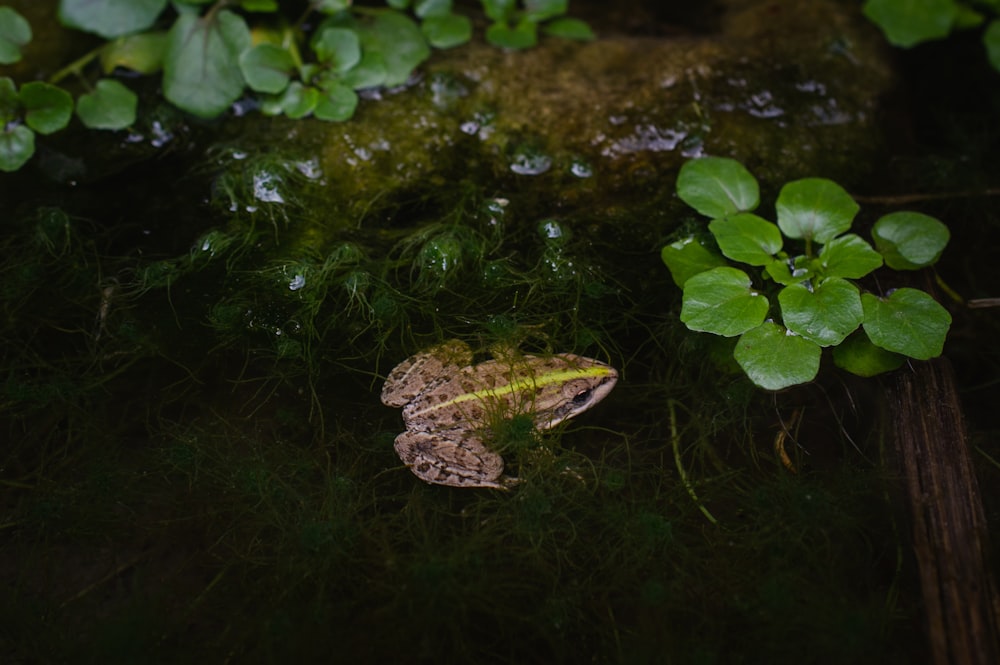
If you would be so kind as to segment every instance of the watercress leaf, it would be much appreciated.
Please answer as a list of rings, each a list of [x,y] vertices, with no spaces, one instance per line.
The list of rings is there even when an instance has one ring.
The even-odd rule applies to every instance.
[[[596,37],[593,31],[587,23],[579,19],[571,18],[560,18],[545,24],[541,29],[547,34],[556,37],[581,41],[591,41]]]
[[[888,214],[879,219],[872,228],[872,235],[877,249],[883,256],[887,265],[895,270],[916,270],[933,264],[937,261],[950,238],[950,233],[947,227],[935,218],[916,212],[901,211]]]
[[[8,77],[0,77],[0,131],[8,124],[12,122],[18,117],[20,110],[20,103],[18,97],[17,89],[12,79]]]
[[[73,104],[72,96],[62,88],[42,82],[33,81],[23,85],[20,90],[19,97],[21,103],[25,110],[25,123],[33,130],[41,134],[49,134],[65,128],[72,116]]]
[[[1000,20],[992,20],[983,33],[982,38],[984,46],[986,50],[988,60],[991,66],[996,70],[1000,71]]]
[[[726,337],[736,336],[761,324],[766,316],[769,306],[767,298],[751,289],[751,280],[743,271],[730,267],[717,267],[690,277],[683,286],[682,308],[680,319],[692,330],[712,333]]]
[[[350,6],[353,0],[311,0],[312,5],[316,11],[326,14],[335,14],[347,10]],[[404,9],[409,5],[409,0],[389,0],[388,4],[397,9]]]
[[[10,172],[18,170],[22,166],[30,159],[34,152],[34,133],[28,127],[19,124],[0,130],[0,171]]]
[[[387,71],[381,53],[365,50],[362,54],[362,59],[356,66],[347,71],[340,74],[339,78],[342,83],[356,90],[359,89],[376,87],[384,84],[387,77]]]
[[[568,0],[524,0],[524,6],[526,13],[526,18],[534,22],[541,22],[557,16],[561,16],[565,14],[568,9]]]
[[[938,356],[942,351],[944,341],[951,323],[951,315],[928,294],[920,290],[909,288],[902,288],[892,292],[886,299],[867,293],[861,295],[864,314],[863,328],[873,343],[884,349],[922,360]]]
[[[80,96],[77,101],[76,113],[85,126],[92,129],[119,130],[130,126],[135,122],[138,99],[137,95],[121,83],[111,79],[101,79],[96,84],[93,91]]]
[[[444,16],[451,13],[452,5],[452,0],[416,0],[414,7],[414,13],[422,19],[435,16]]]
[[[326,27],[315,34],[311,44],[320,62],[332,64],[335,71],[342,72],[349,70],[361,61],[361,42],[357,33],[352,29],[332,27]]]
[[[245,51],[239,56],[239,62],[242,73],[249,87],[255,91],[276,94],[284,90],[289,82],[294,63],[290,53],[285,49],[270,43],[260,43]]]
[[[790,263],[787,258],[776,258],[764,267],[766,274],[778,284],[787,285],[803,281],[807,277],[797,278],[793,276]]]
[[[19,61],[21,57],[20,48],[30,42],[32,35],[31,27],[27,20],[12,8],[6,7],[0,7],[0,65],[12,64]]]
[[[421,25],[421,29],[428,42],[435,48],[444,49],[451,48],[468,42],[472,35],[472,23],[467,17],[454,14],[447,14],[443,16],[433,16],[424,20]]]
[[[844,189],[834,182],[823,178],[807,178],[786,183],[782,188],[776,202],[777,223],[783,233],[790,238],[799,238],[821,243],[825,243],[849,229],[859,209],[858,205]]]
[[[375,52],[380,56],[385,68],[385,79],[382,84],[390,87],[404,84],[415,68],[430,56],[430,49],[419,27],[408,17],[397,12],[385,12],[377,15],[372,23],[359,27],[363,50]]]
[[[784,324],[790,330],[822,347],[837,345],[862,324],[863,312],[859,290],[852,283],[837,277],[826,279],[811,289],[806,283],[789,285],[777,295]]]
[[[245,83],[239,63],[241,53],[250,47],[251,37],[244,19],[228,10],[223,10],[211,17],[201,18],[191,13],[181,13],[168,33],[168,43],[164,63],[163,90],[166,98],[180,108],[200,117],[211,118],[223,113],[242,94]]]
[[[65,26],[93,33],[108,39],[144,30],[151,27],[167,4],[167,0],[60,0],[58,14],[60,22]]]
[[[661,258],[670,271],[673,281],[682,288],[690,277],[713,268],[727,265],[726,260],[720,255],[703,246],[693,235],[664,246],[661,251]]]
[[[495,22],[488,27],[485,35],[488,42],[498,47],[514,50],[519,50],[534,47],[537,43],[537,25],[532,22],[523,20],[512,26],[504,22]]]
[[[487,17],[497,22],[506,21],[513,13],[515,9],[516,0],[480,0]]]
[[[293,81],[285,90],[280,99],[281,111],[288,117],[292,119],[300,119],[312,113],[319,101],[320,94],[317,89],[303,85],[297,81]]]
[[[759,205],[759,187],[757,181],[742,164],[730,158],[704,157],[685,162],[678,175],[676,186],[678,195],[682,200],[701,214],[713,218],[720,218],[740,212],[748,212],[753,210]]]
[[[321,120],[337,122],[350,119],[353,115],[359,102],[359,98],[352,88],[339,83],[335,83],[324,88],[313,111],[314,116]]]
[[[812,342],[790,332],[781,326],[772,322],[766,322],[761,325],[746,331],[739,339],[734,350],[734,358],[753,383],[760,387],[770,390],[779,390],[795,385],[812,381],[818,373],[822,349]]]
[[[781,232],[775,224],[751,213],[739,213],[726,218],[714,220],[709,223],[709,230],[715,238],[723,255],[733,260],[756,266],[763,266],[772,262],[782,246]]]
[[[105,74],[110,74],[115,68],[120,67],[144,74],[152,74],[161,70],[168,41],[166,32],[148,32],[121,37],[108,43],[100,49],[100,60],[102,69]]]
[[[890,43],[896,46],[907,48],[924,41],[943,38],[949,34],[957,12],[957,4],[952,0],[867,0],[863,7],[863,14],[880,27]]]
[[[869,377],[896,369],[905,362],[905,356],[884,349],[874,345],[862,329],[852,334],[840,344],[834,347],[832,353],[835,365],[858,376]]]
[[[277,0],[240,0],[240,7],[244,10],[250,12],[261,12],[268,13],[278,11],[279,7]]]
[[[818,262],[824,276],[831,277],[840,277],[852,279],[860,279],[881,266],[883,262],[882,255],[875,251],[866,241],[856,234],[845,234],[830,241],[823,246],[819,254]]]

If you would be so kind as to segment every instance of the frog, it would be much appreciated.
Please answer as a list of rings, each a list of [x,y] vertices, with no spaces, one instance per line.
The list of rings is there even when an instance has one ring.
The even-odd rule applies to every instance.
[[[618,381],[618,371],[604,362],[570,353],[539,355],[495,352],[492,359],[477,363],[468,344],[459,340],[448,340],[403,360],[387,376],[381,394],[381,401],[388,406],[401,407],[405,430],[395,438],[394,448],[403,463],[419,478],[428,483],[447,486],[510,489],[520,480],[504,474],[504,458],[489,447],[490,424],[495,417],[510,418],[523,414],[529,415],[536,430],[547,430],[589,409],[606,397]]]

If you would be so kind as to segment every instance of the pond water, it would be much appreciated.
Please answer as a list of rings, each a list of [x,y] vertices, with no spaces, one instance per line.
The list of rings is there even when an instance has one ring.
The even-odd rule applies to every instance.
[[[158,103],[152,86],[143,91],[146,112],[127,138],[77,134],[43,144],[29,169],[0,176],[2,267],[2,516],[3,646],[16,662],[152,661],[515,662],[924,662],[922,603],[897,480],[884,462],[884,384],[839,373],[827,359],[816,382],[778,394],[757,390],[732,363],[732,342],[691,333],[678,321],[681,295],[659,257],[661,246],[703,223],[672,193],[678,167],[687,157],[722,153],[743,160],[760,179],[766,203],[786,179],[831,176],[863,198],[862,228],[910,194],[959,193],[905,203],[948,223],[953,238],[937,273],[966,299],[1000,294],[992,260],[1000,239],[994,198],[963,195],[996,183],[997,112],[1000,84],[969,41],[955,40],[902,55],[886,53],[853,10],[840,9],[834,30],[782,41],[766,26],[814,26],[817,16],[789,18],[790,3],[727,3],[682,20],[636,2],[612,12],[587,4],[580,13],[610,34],[604,47],[551,45],[525,57],[484,48],[440,55],[406,88],[363,103],[357,119],[337,126],[248,115],[202,123]],[[545,433],[501,426],[507,468],[522,481],[509,491],[431,486],[410,473],[392,448],[403,419],[378,399],[387,373],[405,357],[447,339],[462,339],[481,361],[505,348],[538,355],[571,352],[608,362],[621,373],[616,387],[601,404]],[[955,320],[945,354],[956,367],[991,526],[997,524],[997,313],[949,305]],[[755,42],[762,51],[741,53],[738,39]],[[538,86],[509,80],[517,69]]]

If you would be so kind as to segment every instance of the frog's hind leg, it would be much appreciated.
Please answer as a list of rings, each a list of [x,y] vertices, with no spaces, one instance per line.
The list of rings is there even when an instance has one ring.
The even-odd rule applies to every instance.
[[[480,487],[507,489],[515,483],[515,479],[502,477],[504,463],[501,456],[486,449],[469,434],[450,433],[454,438],[442,436],[440,432],[432,434],[424,432],[405,432],[396,437],[395,448],[400,458],[416,476],[429,483],[458,487]]]

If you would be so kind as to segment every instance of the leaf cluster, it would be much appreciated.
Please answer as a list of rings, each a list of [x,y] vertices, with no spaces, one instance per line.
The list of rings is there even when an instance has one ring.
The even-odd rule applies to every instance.
[[[47,135],[65,128],[70,121],[74,108],[74,101],[71,95],[60,87],[38,81],[28,82],[20,88],[8,77],[0,77],[0,150],[0,171],[15,171],[31,158],[35,149],[35,133]],[[95,88],[79,97],[75,106],[77,115],[86,126],[95,129],[120,129],[134,122],[137,97],[120,83],[109,79],[98,80]]]
[[[882,30],[889,42],[896,46],[909,48],[923,42],[945,38],[955,30],[984,27],[981,37],[988,60],[993,68],[1000,72],[1000,0],[975,0],[968,2],[953,0],[866,0],[863,6],[863,13]]]
[[[311,116],[331,122],[351,119],[358,105],[360,89],[403,85],[434,48],[447,49],[469,42],[474,29],[469,18],[453,11],[453,0],[387,0],[384,8],[354,7],[351,0],[310,0],[308,13],[293,23],[282,13],[277,0],[176,0],[168,5],[167,0],[60,0],[58,16],[63,25],[98,35],[109,41],[53,76],[45,90],[48,105],[56,105],[69,121],[73,99],[53,86],[68,74],[78,75],[89,91],[77,101],[77,114],[88,128],[121,130],[134,122],[138,98],[123,85],[109,78],[89,84],[83,69],[96,59],[106,77],[119,68],[145,75],[162,74],[162,93],[170,103],[203,119],[220,116],[249,89],[258,96],[261,112],[296,119]],[[504,48],[527,48],[537,43],[539,26],[550,35],[582,40],[594,38],[584,22],[564,17],[569,0],[493,0],[480,0],[492,23],[486,33],[487,41]],[[36,126],[22,121],[21,107],[37,116],[33,106],[40,90],[30,90],[24,100],[5,92],[4,129],[0,137],[0,170],[16,170],[32,156]],[[0,7],[0,65],[19,61],[22,47],[31,40],[30,24],[12,8]],[[323,17],[306,31],[304,20],[315,12]]]
[[[682,200],[707,218],[712,242],[704,244],[693,235],[665,246],[660,255],[683,292],[681,319],[690,329],[738,339],[733,356],[755,384],[774,390],[813,380],[818,371],[823,347],[832,347],[835,364],[858,375],[870,376],[899,367],[905,357],[924,359],[939,356],[952,318],[927,292],[905,287],[883,296],[862,292],[856,282],[884,265],[896,270],[915,270],[935,264],[949,239],[949,231],[940,221],[918,212],[894,212],[881,217],[872,228],[873,245],[849,230],[860,207],[837,183],[823,178],[808,178],[784,184],[775,203],[777,224],[752,213],[760,204],[758,182],[737,160],[707,157],[686,162],[678,175],[677,192]],[[776,294],[777,312],[762,287],[766,284]],[[750,267],[758,285],[745,268],[733,267],[732,261]],[[771,318],[780,313],[780,324]]]

